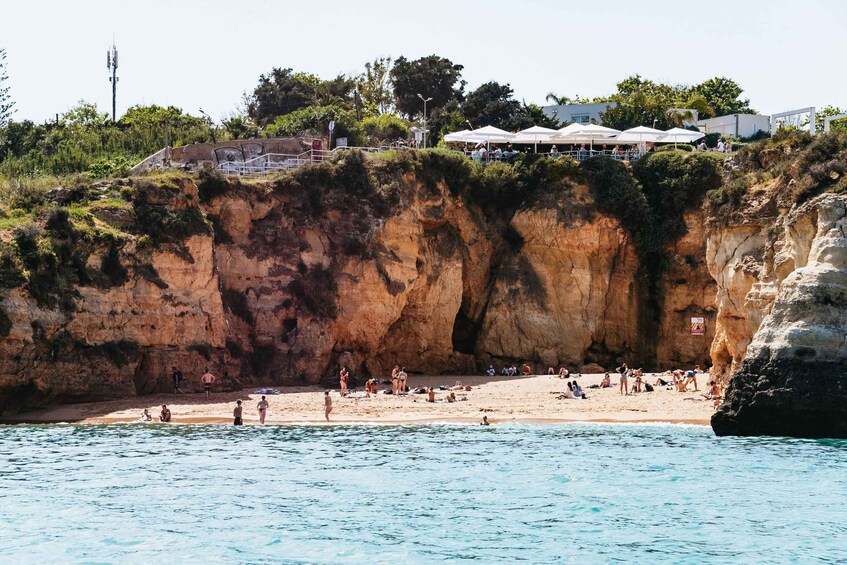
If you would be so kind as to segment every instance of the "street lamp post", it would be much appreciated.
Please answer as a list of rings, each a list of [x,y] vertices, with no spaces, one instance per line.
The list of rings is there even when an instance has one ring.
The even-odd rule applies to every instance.
[[[423,117],[424,129],[427,130],[427,125],[426,106],[427,102],[432,100],[432,97],[424,98],[419,92],[417,95],[423,102]],[[425,148],[427,144],[426,141],[426,131],[424,131],[422,135],[423,135],[423,144]]]

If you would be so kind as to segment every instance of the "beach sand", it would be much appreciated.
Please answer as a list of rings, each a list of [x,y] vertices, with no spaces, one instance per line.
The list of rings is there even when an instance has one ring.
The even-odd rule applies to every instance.
[[[654,392],[623,396],[616,387],[608,389],[588,389],[591,384],[599,384],[603,375],[583,375],[578,379],[589,399],[556,399],[566,387],[564,380],[551,376],[520,376],[516,377],[454,376],[421,377],[410,375],[409,387],[452,386],[459,380],[473,389],[469,391],[456,391],[457,398],[467,397],[467,401],[443,402],[449,392],[436,390],[436,403],[426,402],[426,394],[399,396],[377,394],[365,399],[362,387],[343,399],[336,390],[331,391],[333,406],[330,423],[418,423],[451,422],[478,423],[486,415],[492,424],[507,422],[561,422],[580,421],[603,422],[663,422],[708,425],[713,410],[712,403],[703,397],[707,375],[698,376],[699,392],[680,393],[657,386]],[[172,423],[231,423],[236,399],[244,401],[244,425],[258,424],[256,405],[261,395],[245,389],[241,392],[213,393],[211,401],[206,401],[203,394],[161,394],[110,401],[62,405],[17,415],[4,421],[36,423],[43,422],[115,423],[137,421],[144,408],[148,409],[157,422],[162,403],[167,404],[172,412]],[[317,387],[282,387],[280,395],[267,395],[270,406],[265,424],[308,423],[325,423],[323,411],[325,390]],[[645,382],[654,383],[656,376],[645,376]],[[617,375],[612,375],[612,383],[618,383]],[[380,389],[390,389],[390,385],[380,385]]]

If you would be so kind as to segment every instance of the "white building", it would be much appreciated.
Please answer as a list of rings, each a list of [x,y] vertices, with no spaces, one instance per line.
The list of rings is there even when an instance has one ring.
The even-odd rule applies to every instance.
[[[602,120],[601,113],[605,113],[608,108],[617,106],[616,102],[601,103],[575,104],[544,106],[542,109],[546,116],[557,119],[563,123],[567,123],[588,124],[592,123],[601,124]],[[697,119],[697,110],[680,108],[672,108],[668,111],[681,114],[684,117],[682,125],[686,126],[693,125]],[[642,125],[652,126],[652,124],[644,124]]]
[[[716,132],[726,136],[733,136],[743,138],[749,137],[755,134],[759,131],[770,132],[770,116],[753,114],[733,114],[708,119],[698,120],[696,126],[704,133],[712,133]]]
[[[558,120],[563,123],[568,122],[582,124],[586,124],[595,123],[600,124],[602,120],[600,114],[606,111],[608,107],[614,107],[618,104],[615,102],[607,103],[574,104],[543,106],[542,109],[545,115]]]

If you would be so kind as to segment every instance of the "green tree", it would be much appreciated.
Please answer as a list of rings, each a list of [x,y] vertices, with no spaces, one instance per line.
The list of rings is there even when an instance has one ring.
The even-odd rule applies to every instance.
[[[691,88],[692,93],[697,93],[704,97],[716,116],[720,116],[738,113],[749,114],[754,114],[755,110],[751,109],[749,99],[740,99],[743,90],[734,80],[723,77],[713,77]]]
[[[408,116],[414,116],[423,113],[423,103],[418,96],[419,94],[426,98],[433,98],[427,104],[427,111],[436,110],[444,106],[452,99],[461,98],[465,84],[461,77],[462,66],[454,63],[448,59],[433,55],[411,61],[402,56],[396,60],[390,72],[396,107],[399,112]]]
[[[461,106],[461,111],[468,120],[477,127],[490,125],[500,128],[510,128],[513,118],[521,111],[521,104],[512,97],[513,91],[509,84],[502,84],[493,81],[483,84],[468,94]]]
[[[381,114],[378,116],[366,117],[361,123],[367,143],[371,145],[380,145],[387,142],[394,142],[399,138],[404,139],[408,136],[409,128],[409,124],[398,116],[391,114]]]
[[[365,63],[365,71],[357,78],[356,86],[361,97],[363,105],[363,115],[372,117],[392,112],[393,106],[393,96],[391,87],[390,76],[392,65],[392,59],[388,57],[374,59],[374,61]]]
[[[335,122],[334,138],[347,137],[349,145],[359,145],[361,141],[361,127],[354,113],[339,106],[310,106],[277,117],[273,123],[265,127],[264,134],[270,136],[326,135],[330,120]]]
[[[248,115],[259,124],[268,124],[278,116],[301,109],[309,105],[314,99],[316,88],[321,81],[316,77],[305,73],[294,73],[291,68],[282,69],[276,67],[267,75],[261,75],[248,104]]]
[[[8,78],[5,60],[7,56],[5,49],[0,49],[0,127],[4,126],[9,123],[11,117],[16,110],[14,109],[15,103],[11,98],[10,91],[10,87],[4,85]]]
[[[509,129],[514,130],[522,130],[536,125],[553,129],[558,129],[562,125],[557,118],[547,116],[543,111],[541,107],[535,104],[527,104],[523,102],[518,113],[514,114],[509,124]]]
[[[847,113],[847,111],[841,109],[841,108],[830,105],[816,111],[816,131],[820,133],[824,131],[824,122],[826,117],[838,115]],[[839,120],[833,120],[830,124],[832,130],[847,130],[847,118]]]
[[[230,139],[247,139],[259,136],[259,130],[255,123],[248,116],[233,114],[222,120],[222,125]]]

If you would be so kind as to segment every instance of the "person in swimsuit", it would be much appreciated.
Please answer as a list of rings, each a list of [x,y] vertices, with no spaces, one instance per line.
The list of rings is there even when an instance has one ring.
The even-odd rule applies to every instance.
[[[346,396],[347,392],[347,388],[349,380],[349,374],[347,371],[346,367],[342,366],[340,373],[340,393],[342,397]]]
[[[267,410],[269,406],[269,404],[265,396],[262,396],[260,401],[257,405],[258,412],[259,414],[259,418],[260,424],[264,424]]]
[[[170,422],[171,420],[171,413],[167,406],[163,404],[162,409],[160,413],[160,421],[163,422]]]
[[[399,376],[400,369],[399,365],[395,365],[394,369],[393,369],[391,374],[392,388],[392,395],[397,395],[399,386]]]
[[[206,368],[206,372],[201,378],[204,389],[206,400],[211,400],[211,388],[216,379],[215,376],[210,373],[208,368]]]
[[[398,374],[399,382],[399,394],[405,395],[407,390],[407,382],[408,376],[405,370],[404,366]]]
[[[239,425],[243,425],[242,414],[243,409],[241,400],[237,400],[236,405],[233,412],[234,420],[233,424],[238,426]]]
[[[174,393],[184,393],[181,389],[181,384],[184,377],[182,372],[178,370],[175,366],[172,366],[172,378]]]
[[[486,426],[490,425],[487,416],[483,416],[483,419],[480,425]]]
[[[152,421],[152,417],[148,410],[148,409],[145,408],[140,418],[141,421]]]
[[[329,416],[332,410],[332,401],[329,394],[329,391],[325,391],[325,415],[326,421],[329,421]]]
[[[620,394],[629,395],[628,380],[628,374],[629,370],[625,362],[621,366],[616,369],[620,374]]]
[[[699,390],[696,378],[697,374],[701,371],[698,364],[695,369],[687,371],[685,374],[685,390],[687,390],[687,386],[692,383],[694,384],[694,390],[699,392]]]
[[[601,388],[609,388],[611,385],[609,372],[605,372],[604,376],[599,386]]]

